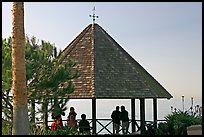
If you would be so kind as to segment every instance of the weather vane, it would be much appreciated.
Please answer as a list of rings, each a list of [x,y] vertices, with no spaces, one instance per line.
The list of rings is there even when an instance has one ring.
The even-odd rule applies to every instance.
[[[93,25],[95,22],[95,17],[98,18],[100,16],[95,16],[95,7],[94,5],[93,11],[93,15],[90,15],[88,16],[93,18]]]

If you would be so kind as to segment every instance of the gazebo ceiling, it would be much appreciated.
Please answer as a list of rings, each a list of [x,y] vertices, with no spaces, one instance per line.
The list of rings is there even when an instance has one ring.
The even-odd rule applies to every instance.
[[[69,98],[81,99],[88,98],[114,99],[123,98],[129,99],[130,98],[172,98],[172,95],[157,81],[136,61],[101,27],[97,24],[90,24],[64,49],[58,59],[59,63],[65,63],[70,57],[77,62],[77,69],[79,69],[81,74],[79,78],[73,80],[75,87],[75,91],[69,95]]]

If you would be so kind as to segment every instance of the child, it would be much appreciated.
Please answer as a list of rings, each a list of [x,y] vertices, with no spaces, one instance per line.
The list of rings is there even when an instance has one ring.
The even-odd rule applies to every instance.
[[[61,115],[60,115],[53,117],[54,120],[52,124],[51,125],[51,129],[52,131],[56,131],[58,127],[62,128],[63,127]]]

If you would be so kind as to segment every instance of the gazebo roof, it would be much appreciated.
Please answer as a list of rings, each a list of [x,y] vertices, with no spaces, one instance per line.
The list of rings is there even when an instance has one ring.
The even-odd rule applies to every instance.
[[[123,99],[136,98],[172,98],[172,95],[153,77],[135,60],[112,38],[102,27],[97,24],[90,24],[64,49],[58,59],[59,63],[64,63],[70,58],[77,62],[77,66],[76,68],[80,70],[80,77],[73,80],[75,91],[69,95],[69,98],[78,99],[91,98],[112,99],[125,98]]]

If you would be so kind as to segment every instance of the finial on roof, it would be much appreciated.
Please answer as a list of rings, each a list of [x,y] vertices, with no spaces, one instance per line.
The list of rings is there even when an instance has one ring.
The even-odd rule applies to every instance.
[[[95,16],[95,7],[94,5],[93,11],[93,15],[90,15],[88,16],[93,18],[93,20],[92,24],[96,23],[95,22],[95,17],[98,18],[100,16]]]

